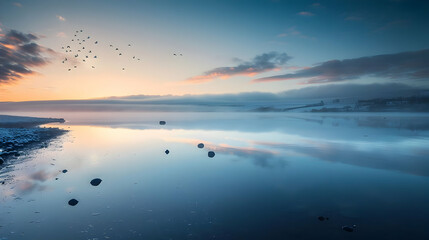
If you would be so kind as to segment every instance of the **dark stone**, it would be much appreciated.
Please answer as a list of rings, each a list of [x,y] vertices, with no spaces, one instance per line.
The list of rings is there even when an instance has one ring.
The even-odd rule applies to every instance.
[[[326,217],[320,216],[318,218],[319,221],[323,221],[328,220],[324,218]]]
[[[160,126],[161,125],[165,125],[167,123],[164,121],[159,121]]]
[[[61,173],[67,173],[69,171],[65,169],[61,171],[63,172]]]
[[[93,186],[98,186],[102,181],[102,180],[98,178],[94,178],[96,179],[91,180],[90,184]]]
[[[204,144],[202,143],[200,143],[196,146],[201,149],[202,148],[204,148]]]
[[[55,180],[58,180],[60,178],[55,178]]]
[[[208,157],[213,158],[215,155],[216,154],[212,151],[209,151],[208,153]]]
[[[0,157],[0,165],[4,164],[4,160]]]
[[[355,227],[353,226],[354,227],[347,226],[343,226],[342,229],[343,230],[347,232],[353,232]]]
[[[167,149],[166,151],[165,149],[165,154],[169,154],[170,151]]]
[[[79,202],[79,201],[75,199],[72,199],[68,201],[68,204],[71,206],[76,206]]]

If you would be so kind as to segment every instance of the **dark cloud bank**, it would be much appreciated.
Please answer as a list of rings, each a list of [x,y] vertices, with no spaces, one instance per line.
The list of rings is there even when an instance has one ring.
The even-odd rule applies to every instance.
[[[392,79],[405,80],[429,80],[429,48],[423,50],[406,52],[391,54],[387,54],[350,59],[340,60],[332,60],[320,63],[312,67],[300,70],[294,73],[278,75],[256,79],[252,82],[261,82],[287,80],[301,79],[303,78],[308,79],[306,83],[321,83],[336,82],[357,79],[365,76]]]
[[[207,71],[201,75],[190,78],[186,80],[187,82],[198,83],[211,81],[217,78],[225,79],[236,75],[245,75],[252,76],[256,74],[268,71],[274,70],[284,65],[285,63],[292,58],[285,53],[271,52],[259,55],[255,57],[250,61],[243,62],[235,66],[229,67],[220,67]]]
[[[52,54],[54,51],[39,45],[35,42],[40,38],[33,34],[27,34],[14,30],[10,30],[5,34],[0,34],[0,84],[7,84],[23,77],[23,76],[32,74],[35,72],[30,68],[34,67],[46,65],[49,61],[43,54]]]

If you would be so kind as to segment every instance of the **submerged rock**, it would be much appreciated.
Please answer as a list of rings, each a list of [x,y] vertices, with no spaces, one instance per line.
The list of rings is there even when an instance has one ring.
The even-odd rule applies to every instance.
[[[165,125],[166,123],[166,121],[159,121],[160,126],[161,125]]]
[[[76,206],[79,202],[79,201],[75,199],[72,199],[68,201],[68,204],[71,206]]]
[[[93,186],[98,186],[102,181],[102,180],[98,178],[94,178],[96,179],[91,180],[90,184]]]
[[[200,143],[196,146],[201,149],[202,148],[204,148],[204,144],[202,143]]]
[[[319,215],[318,220],[321,221],[329,220],[329,218],[328,217],[320,216]]]
[[[168,150],[169,149],[165,150],[165,154],[169,154],[171,152]]]
[[[343,230],[347,232],[353,232],[355,230],[356,226],[356,225],[351,226],[353,227],[347,226],[343,226],[342,229]]]
[[[63,172],[61,173],[67,173],[69,171],[65,169],[61,171]]]
[[[212,151],[209,151],[208,153],[208,157],[213,158],[215,155],[216,154]]]

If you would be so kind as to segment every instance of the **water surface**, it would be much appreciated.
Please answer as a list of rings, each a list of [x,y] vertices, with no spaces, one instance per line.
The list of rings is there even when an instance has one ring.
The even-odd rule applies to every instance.
[[[52,117],[64,117],[69,121],[64,124],[54,125],[71,131],[54,141],[46,148],[29,151],[14,162],[13,166],[3,169],[0,178],[6,182],[0,186],[0,239],[211,239],[429,239],[429,158],[429,117],[424,114],[353,114],[345,115],[335,114],[235,113],[57,113]],[[356,225],[355,231],[351,233],[341,230],[344,225]],[[90,186],[92,178],[102,178],[102,182],[98,187]],[[66,203],[73,197],[80,202],[74,208]],[[52,113],[27,114],[35,116],[52,116]],[[213,159],[207,156],[207,151],[214,151],[216,155]],[[329,217],[328,221],[318,221],[319,216]],[[196,147],[198,143],[205,143],[203,150]],[[163,127],[157,123],[161,120],[168,122]],[[163,152],[167,149],[171,152],[167,155]]]

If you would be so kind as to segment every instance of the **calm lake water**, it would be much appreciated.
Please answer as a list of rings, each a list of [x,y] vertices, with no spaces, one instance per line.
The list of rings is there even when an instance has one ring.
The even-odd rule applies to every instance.
[[[234,113],[26,113],[24,115],[63,117],[69,122],[59,125],[49,125],[71,130],[66,134],[51,142],[47,148],[33,150],[20,157],[13,166],[2,170],[0,179],[6,179],[6,185],[0,185],[0,239],[64,240],[89,239],[332,239],[429,239],[429,114],[332,114]],[[92,178],[102,178],[102,183],[96,187],[89,185]],[[357,225],[353,232],[343,231],[341,227]],[[73,197],[80,202],[73,207],[67,204]],[[213,159],[207,156],[208,150],[217,153]],[[205,143],[203,150],[196,147],[198,143]],[[318,216],[328,217],[330,220],[320,221]],[[157,123],[161,120],[168,122],[163,127]]]

